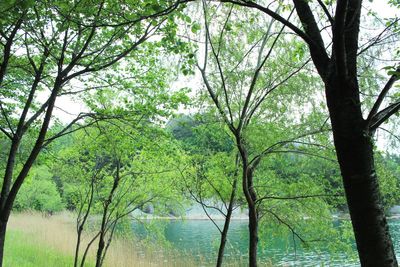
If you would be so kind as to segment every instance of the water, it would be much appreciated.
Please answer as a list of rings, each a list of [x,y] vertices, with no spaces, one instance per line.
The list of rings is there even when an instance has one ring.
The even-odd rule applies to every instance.
[[[205,259],[212,263],[214,262],[218,248],[220,235],[216,227],[208,220],[163,220],[164,230],[163,234],[166,240],[176,249],[190,256],[195,259],[202,259],[203,264]],[[327,252],[318,253],[311,251],[305,251],[298,247],[295,252],[292,242],[287,242],[286,236],[280,238],[271,240],[265,248],[259,248],[259,258],[261,262],[271,261],[278,266],[325,266],[357,266],[359,265],[356,261],[347,259],[346,256],[337,254],[333,256]],[[248,233],[247,220],[232,220],[225,253],[225,259],[230,260],[241,259],[245,261],[247,257]],[[390,228],[394,242],[396,254],[400,256],[400,220],[390,220]],[[133,227],[134,231],[141,239],[146,236],[143,225],[134,222]],[[218,221],[221,226],[223,221]]]

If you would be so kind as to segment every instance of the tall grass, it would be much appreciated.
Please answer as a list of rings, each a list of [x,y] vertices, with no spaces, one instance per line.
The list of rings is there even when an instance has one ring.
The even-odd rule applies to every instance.
[[[9,267],[60,266],[72,266],[76,240],[76,235],[73,217],[68,213],[64,213],[49,217],[45,217],[37,213],[15,213],[11,216],[6,239],[5,262],[5,266]],[[206,264],[197,263],[189,257],[183,257],[176,252],[160,248],[146,248],[138,242],[135,242],[130,236],[129,238],[117,237],[113,241],[106,257],[105,266],[110,267],[124,267],[173,266],[206,266]],[[93,266],[95,250],[95,245],[90,252],[87,267]],[[91,235],[85,235],[83,239],[82,247],[85,247]]]
[[[23,232],[11,229],[7,233],[7,238],[5,251],[4,258],[4,266],[9,267],[26,267],[49,266],[57,266],[64,267],[71,266],[72,260],[73,262],[73,257],[69,255],[65,255],[59,251],[48,246],[43,244],[36,243],[33,241],[34,237]]]

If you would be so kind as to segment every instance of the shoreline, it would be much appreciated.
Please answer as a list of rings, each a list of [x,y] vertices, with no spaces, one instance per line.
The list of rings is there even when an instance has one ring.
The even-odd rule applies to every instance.
[[[206,216],[184,216],[180,217],[168,216],[159,216],[150,214],[147,216],[131,216],[134,217],[140,220],[158,220],[185,221],[189,220],[198,221],[206,220],[223,221],[225,220],[225,218],[221,216],[209,216],[212,218],[210,218]],[[333,220],[350,220],[350,215],[346,213],[347,214],[333,214],[332,217]],[[231,221],[248,221],[248,217],[246,216],[239,216],[241,217],[236,216],[231,218]],[[400,214],[390,214],[392,215],[387,215],[386,218],[390,220],[395,220],[400,219]],[[303,219],[307,220],[307,217]]]

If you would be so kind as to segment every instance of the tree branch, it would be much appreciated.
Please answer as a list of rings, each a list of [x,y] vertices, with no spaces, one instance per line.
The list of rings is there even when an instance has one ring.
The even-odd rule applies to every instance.
[[[336,5],[335,20],[333,26],[333,53],[336,62],[335,66],[337,72],[340,77],[347,77],[347,68],[345,43],[345,39],[344,35],[346,19],[347,12],[348,0],[338,0]]]
[[[372,122],[374,116],[376,116],[381,105],[385,97],[396,81],[399,80],[400,76],[399,74],[400,72],[400,67],[398,67],[395,72],[396,73],[392,75],[383,88],[380,93],[371,110],[367,118],[367,127],[369,128]]]
[[[330,59],[326,51],[324,43],[313,13],[307,1],[303,0],[293,0],[298,15],[300,19],[304,29],[309,39],[313,40],[306,43],[308,44],[313,61],[318,71],[323,79],[326,77],[326,73],[328,68]]]
[[[325,197],[343,197],[343,195],[341,194],[316,194],[314,195],[308,195],[290,196],[282,196],[284,197],[278,196],[267,196],[261,197],[256,200],[256,202],[260,202],[266,199],[283,200],[295,200],[312,198]]]
[[[370,131],[374,131],[383,123],[394,114],[398,112],[400,109],[400,99],[399,101],[392,104],[387,107],[379,112],[374,116],[372,117],[370,122],[369,125],[369,129]]]

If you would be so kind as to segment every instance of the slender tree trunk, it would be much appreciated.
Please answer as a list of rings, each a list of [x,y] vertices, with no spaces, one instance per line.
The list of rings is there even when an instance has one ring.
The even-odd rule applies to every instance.
[[[0,219],[0,259],[2,259],[3,259],[4,251],[5,239],[6,237],[7,221],[3,221],[3,219]],[[3,262],[2,260],[0,262],[0,266],[2,266]],[[8,218],[7,219],[8,221]]]
[[[3,178],[3,182],[2,189],[0,195],[0,267],[4,266],[3,265],[3,261],[4,249],[6,235],[7,225],[10,213],[10,211],[5,210],[5,206],[10,190],[15,163],[15,159],[19,144],[19,140],[15,139],[12,142],[7,162],[5,173]]]
[[[398,266],[393,247],[386,218],[381,200],[377,177],[374,164],[373,145],[372,138],[361,111],[358,90],[358,86],[356,82],[344,81],[334,75],[326,86],[327,100],[330,113],[335,146],[341,172],[348,205],[360,260],[362,266],[371,266],[387,267]]]
[[[15,160],[17,153],[20,141],[20,140],[15,137],[13,138],[11,145],[10,150],[8,155],[6,167],[3,179],[2,190],[1,188],[0,199],[0,204],[1,210],[3,210],[10,190],[15,164]]]
[[[230,215],[229,218],[227,213],[227,217],[226,217],[223,230],[221,234],[221,238],[218,253],[216,266],[219,267],[223,266],[222,265],[224,254],[225,247],[227,239],[227,237],[230,221]]]
[[[101,267],[101,261],[103,253],[103,252],[105,245],[104,236],[104,232],[101,232],[98,245],[96,257],[96,267]]]
[[[83,229],[82,225],[81,227],[80,225],[77,232],[77,240],[75,248],[74,263],[74,267],[77,267],[78,266],[78,262],[80,246],[81,240],[81,236]]]
[[[247,150],[243,144],[239,132],[236,135],[236,140],[242,163],[242,189],[245,196],[248,207],[249,213],[248,218],[249,216],[249,267],[257,267],[257,256],[258,234],[258,213],[256,205],[257,196],[253,186],[253,173],[254,169],[249,163]]]
[[[232,190],[229,201],[229,203],[223,229],[221,235],[220,245],[219,247],[216,267],[221,267],[222,265],[224,254],[225,247],[227,239],[227,236],[229,228],[232,215],[235,198],[236,194],[237,182],[236,176],[235,179],[233,183]]]
[[[248,183],[248,189],[247,189],[251,199],[251,201],[248,201],[249,217],[249,267],[257,267],[257,257],[258,235],[258,219],[259,221],[258,211],[256,206],[257,196],[253,186],[253,170],[251,166],[247,166],[247,175],[246,175]]]
[[[108,238],[106,246],[105,245],[104,251],[101,258],[100,265],[101,266],[103,266],[105,258],[106,255],[112,241],[115,231],[118,221],[118,219],[116,219],[112,224],[111,231]]]
[[[4,248],[6,236],[7,226],[10,215],[11,210],[2,208],[0,211],[0,267],[3,267]]]
[[[10,184],[3,185],[1,195],[0,223],[0,245],[0,267],[3,267],[3,258],[4,242],[8,219],[18,192],[40,152],[48,130],[56,98],[62,84],[62,80],[59,75],[56,79],[52,92],[49,98],[49,102],[39,134],[33,147],[21,170],[15,179],[12,185]],[[8,164],[11,164],[6,168],[10,168],[10,171],[5,174],[3,183],[11,183],[13,167],[11,165],[15,163],[15,158],[18,147],[18,142],[13,143],[10,152],[10,156]]]
[[[104,239],[106,234],[107,222],[108,210],[109,206],[111,203],[113,194],[116,188],[118,183],[113,182],[115,183],[111,191],[104,207],[102,219],[101,223],[101,227],[99,233],[100,233],[99,237],[99,241],[97,249],[96,258],[96,267],[101,267],[103,253],[105,246],[105,241]]]
[[[81,221],[80,221],[82,213],[82,210],[84,206],[86,201],[83,202],[80,207],[78,216],[77,221],[77,240],[75,249],[74,266],[75,267],[79,266],[78,265],[79,252],[80,248],[82,232],[83,232],[85,225],[90,213],[92,206],[94,193],[94,189],[95,177],[96,177],[98,172],[96,172],[92,177],[90,187],[90,193],[88,201],[88,205],[84,215],[83,216]]]
[[[105,246],[105,241],[104,239],[107,231],[108,217],[109,215],[108,210],[113,200],[114,194],[117,189],[119,185],[120,177],[120,162],[118,158],[116,161],[116,173],[115,173],[113,185],[110,191],[107,199],[104,205],[103,213],[100,232],[99,241],[97,250],[96,261],[96,267],[101,267],[103,259],[103,253]]]
[[[100,233],[99,231],[89,242],[86,247],[84,252],[80,263],[80,267],[84,267],[86,258],[88,254],[89,250],[91,246],[98,237],[99,237]]]
[[[252,267],[256,267],[257,265],[257,256],[258,236],[258,217],[256,208],[254,205],[250,206],[249,204],[249,266]]]

